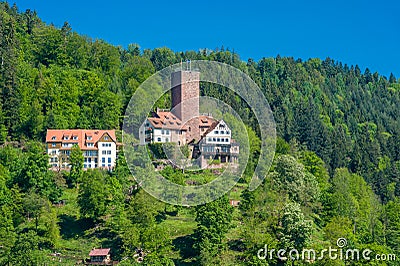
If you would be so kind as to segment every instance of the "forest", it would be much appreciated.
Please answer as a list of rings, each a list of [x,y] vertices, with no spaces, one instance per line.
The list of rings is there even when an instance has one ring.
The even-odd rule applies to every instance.
[[[238,54],[223,47],[196,51],[173,51],[166,47],[145,50],[133,42],[126,48],[76,33],[67,22],[60,28],[42,21],[36,11],[20,9],[0,1],[0,265],[81,265],[93,247],[110,247],[112,259],[122,265],[316,265],[400,265],[400,82],[392,73],[389,77],[330,59],[311,58],[306,60],[280,56],[243,61]],[[215,201],[195,207],[174,206],[156,200],[137,185],[129,170],[121,149],[114,171],[82,170],[83,158],[80,149],[74,149],[71,155],[72,171],[50,172],[44,142],[47,129],[121,129],[126,106],[138,86],[155,72],[173,64],[188,60],[212,60],[232,65],[250,76],[258,85],[269,102],[275,118],[277,133],[276,153],[273,164],[262,185],[252,192],[246,189],[260,151],[257,121],[251,110],[242,99],[229,90],[208,84],[201,84],[202,95],[218,98],[230,105],[244,121],[250,140],[251,154],[244,176],[229,193]],[[257,257],[258,250],[266,245],[271,249],[305,248],[318,250],[337,246],[337,238],[347,239],[347,248],[372,250],[374,254],[396,254],[397,261],[328,259],[307,261],[298,260],[262,259]],[[161,174],[179,184],[204,184],[213,179],[213,172],[205,170],[197,175],[166,167]],[[169,108],[169,101],[160,101],[157,107]],[[240,201],[239,207],[231,207],[231,199]]]

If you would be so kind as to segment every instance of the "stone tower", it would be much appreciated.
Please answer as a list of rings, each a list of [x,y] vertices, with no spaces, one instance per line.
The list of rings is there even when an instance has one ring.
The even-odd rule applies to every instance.
[[[196,71],[190,71],[180,70],[171,74],[171,85],[172,89],[171,91],[172,113],[176,116],[186,125],[187,129],[187,139],[189,142],[194,139],[199,140],[200,139],[199,120],[199,106],[200,88],[199,84],[200,78],[200,72]]]

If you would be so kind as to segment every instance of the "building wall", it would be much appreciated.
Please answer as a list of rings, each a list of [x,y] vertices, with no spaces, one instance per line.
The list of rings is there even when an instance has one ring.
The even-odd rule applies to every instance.
[[[207,144],[230,144],[231,140],[231,131],[229,127],[221,120],[219,124],[210,132],[205,136],[205,140]]]
[[[199,122],[198,119],[191,119],[199,117],[199,106],[200,88],[199,84],[200,76],[200,72],[196,71],[178,71],[171,74],[171,88],[172,86],[171,95],[172,107],[171,112],[175,114],[186,126],[188,130],[186,134],[187,139],[194,139],[199,140],[200,138]]]
[[[114,142],[110,141],[104,141],[104,140],[98,142],[98,167],[104,168],[111,168],[115,166],[116,154],[116,145]]]

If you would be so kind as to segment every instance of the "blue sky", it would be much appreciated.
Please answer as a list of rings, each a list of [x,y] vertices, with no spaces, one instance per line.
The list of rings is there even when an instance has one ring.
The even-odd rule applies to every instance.
[[[175,51],[196,50],[203,48],[213,49],[223,46],[237,52],[245,62],[249,57],[259,61],[262,57],[289,56],[305,59],[317,57],[323,59],[327,57],[352,65],[358,64],[363,71],[367,67],[373,72],[377,71],[388,77],[392,71],[400,79],[400,1],[393,0],[369,1],[349,0],[323,1],[279,0],[269,1],[231,1],[227,2],[217,1],[129,1],[125,0],[107,1],[100,0],[96,1],[72,0],[67,1],[15,0],[20,10],[30,9],[35,10],[44,21],[61,27],[66,20],[70,23],[74,31],[95,38],[103,39],[108,42],[126,47],[130,43],[138,43],[142,49],[167,46]]]

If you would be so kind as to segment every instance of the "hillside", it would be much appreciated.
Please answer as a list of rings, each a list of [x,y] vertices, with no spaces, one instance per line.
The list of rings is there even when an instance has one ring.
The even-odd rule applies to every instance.
[[[135,43],[125,49],[75,33],[67,22],[60,28],[45,24],[33,10],[19,11],[17,7],[0,2],[0,145],[0,265],[71,265],[84,258],[94,246],[111,247],[114,260],[124,260],[120,265],[135,264],[133,257],[141,249],[147,253],[142,263],[146,265],[253,265],[282,264],[280,260],[265,261],[257,258],[257,251],[266,244],[273,248],[304,247],[319,249],[335,246],[337,238],[344,237],[352,248],[368,248],[377,253],[399,255],[400,237],[400,82],[392,75],[388,77],[326,58],[305,60],[279,56],[243,62],[238,54],[224,49],[176,52],[166,47],[142,50]],[[157,201],[136,186],[121,152],[115,171],[78,171],[76,176],[66,172],[49,172],[43,142],[47,128],[120,129],[126,105],[138,86],[148,77],[162,68],[187,60],[214,60],[232,65],[247,73],[260,87],[271,105],[277,126],[278,141],[275,162],[263,185],[254,192],[246,191],[246,184],[256,163],[259,147],[257,121],[245,102],[227,89],[209,84],[201,84],[202,93],[222,100],[234,108],[248,126],[252,155],[243,180],[230,194],[214,202],[194,208],[175,207]],[[178,184],[191,179],[204,183],[212,179],[212,173],[205,171],[195,176],[166,167],[163,174]],[[315,265],[344,265],[343,261],[316,261]],[[229,199],[241,199],[240,208],[230,208]],[[398,261],[385,261],[375,265],[398,265]],[[168,101],[159,101],[158,107],[169,108]],[[367,262],[346,261],[346,265],[360,265]],[[62,257],[50,256],[59,251]]]

